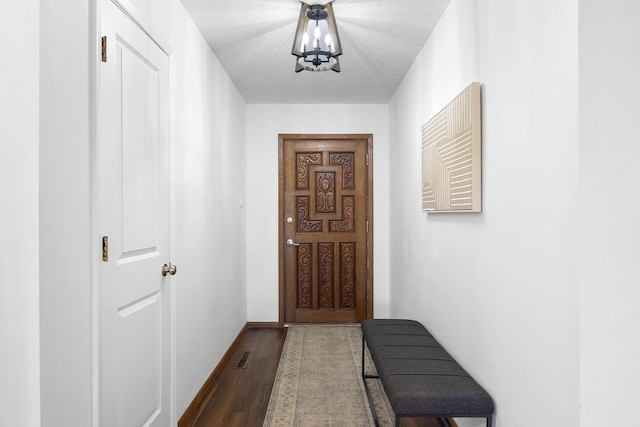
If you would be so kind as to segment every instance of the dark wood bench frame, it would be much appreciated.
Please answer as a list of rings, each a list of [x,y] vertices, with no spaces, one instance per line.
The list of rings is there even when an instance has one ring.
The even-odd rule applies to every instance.
[[[373,375],[365,373],[365,354],[367,347],[367,333],[365,333],[365,327],[378,325],[387,327],[387,333],[375,335],[383,340],[388,336],[389,345],[402,355],[403,347],[412,348],[412,344],[403,343],[402,333],[394,333],[394,324],[398,330],[401,325],[414,328],[420,332],[418,335],[430,339],[429,347],[438,348],[445,352],[443,348],[419,322],[402,319],[369,319],[362,322],[362,377],[368,399],[374,419],[375,425],[380,426],[368,384],[369,379],[379,379],[384,387],[387,380],[384,375]],[[406,417],[423,417],[438,418],[442,420],[444,425],[450,427],[447,417],[486,418],[486,427],[491,427],[494,409],[494,405],[490,396],[465,372],[465,382],[471,380],[476,387],[476,396],[482,404],[482,413],[470,413],[465,407],[469,396],[446,396],[450,401],[454,400],[453,407],[448,408],[446,413],[425,413],[419,409],[406,411],[399,414],[391,401],[391,405],[395,413],[395,427],[400,427],[400,419]],[[412,381],[416,372],[406,374],[406,381]],[[450,355],[450,359],[446,362],[454,363],[456,367],[464,371]],[[372,354],[371,359],[378,373],[381,373]],[[428,375],[440,375],[437,373],[431,372],[427,373],[418,373],[419,376]],[[429,362],[428,358],[421,358],[420,361]],[[415,335],[406,335],[408,342],[410,337]],[[411,396],[419,399],[421,396]],[[393,359],[404,359],[401,357]],[[451,402],[447,405],[452,406]],[[446,391],[450,393],[451,389]]]

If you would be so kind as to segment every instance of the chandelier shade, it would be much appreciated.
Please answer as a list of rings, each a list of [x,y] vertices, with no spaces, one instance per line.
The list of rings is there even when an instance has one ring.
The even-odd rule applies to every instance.
[[[301,2],[301,8],[291,53],[296,57],[295,71],[299,72],[304,70],[317,72],[331,70],[340,73],[340,67],[338,56],[342,55],[342,50],[331,2],[324,5],[311,5]]]

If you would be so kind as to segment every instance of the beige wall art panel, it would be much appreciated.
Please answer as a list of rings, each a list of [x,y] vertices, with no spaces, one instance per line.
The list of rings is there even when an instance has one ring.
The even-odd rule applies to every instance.
[[[429,212],[481,212],[481,83],[474,82],[470,85],[422,127],[422,163],[423,167],[422,186],[422,210]]]

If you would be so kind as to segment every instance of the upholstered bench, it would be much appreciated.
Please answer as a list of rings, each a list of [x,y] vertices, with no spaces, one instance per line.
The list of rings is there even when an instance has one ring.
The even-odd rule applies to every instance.
[[[395,421],[396,427],[400,427],[400,419],[404,417],[430,417],[439,418],[454,417],[486,418],[486,426],[491,427],[494,404],[492,398],[445,350],[426,329],[423,325],[416,321],[399,319],[368,319],[361,322],[363,342],[362,359],[362,375],[370,405],[377,425],[378,423],[367,381],[372,378],[379,378],[396,416]],[[378,375],[365,375],[365,346],[369,351]]]

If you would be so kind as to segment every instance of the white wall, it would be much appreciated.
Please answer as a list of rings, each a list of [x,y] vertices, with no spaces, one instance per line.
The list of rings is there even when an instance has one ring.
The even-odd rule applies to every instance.
[[[171,74],[172,191],[173,263],[179,267],[173,282],[175,362],[175,395],[174,419],[179,418],[246,322],[246,290],[245,211],[237,206],[239,197],[245,198],[245,167],[246,104],[207,45],[178,0],[127,0],[122,2],[130,14],[171,53]],[[92,330],[91,249],[95,243],[90,231],[91,199],[91,60],[89,46],[93,38],[91,2],[71,0],[54,6],[43,1],[41,44],[41,108],[40,221],[42,313],[42,426],[87,427],[96,415],[92,409],[92,345],[95,338]],[[11,240],[28,246],[35,235],[34,257],[29,268],[22,264],[21,274],[36,284],[35,290],[22,285],[11,290],[10,302],[25,312],[20,320],[28,334],[17,347],[37,339],[37,317],[32,320],[32,310],[37,310],[37,226],[37,205],[34,219],[26,201],[22,204],[10,202],[11,208],[21,210],[21,228],[11,226]],[[28,107],[33,100],[37,114],[38,66],[30,63],[30,52],[38,56],[37,34],[38,17],[34,15],[36,44],[14,63],[29,65],[35,77],[35,84],[24,75],[25,87],[15,85],[14,79],[1,79],[13,90]],[[22,182],[20,168],[32,165],[21,160],[21,150],[7,159],[21,192],[27,198],[32,191],[37,204],[38,171],[32,171],[31,181]],[[37,115],[35,120],[14,123],[15,131],[29,129],[34,132],[35,152],[30,145],[27,132],[23,146],[7,140],[37,160]],[[19,21],[27,47],[30,20],[26,18]],[[32,361],[25,353],[15,352],[16,357],[27,369]],[[23,416],[15,411],[2,411],[1,416]],[[22,308],[23,295],[34,300]],[[24,74],[24,70],[15,68],[15,76]],[[6,425],[31,425],[21,422],[11,422]],[[26,4],[15,10],[34,9]],[[26,377],[22,381],[25,388],[31,385]],[[13,32],[4,39],[16,38]],[[6,246],[14,254],[16,247]],[[9,325],[2,317],[0,325]],[[11,389],[11,396],[21,396]]]
[[[254,104],[247,107],[247,255],[248,317],[250,321],[277,322],[278,316],[278,134],[284,133],[305,134],[323,133],[327,134],[358,133],[373,134],[374,236],[374,313],[376,317],[387,317],[389,312],[389,272],[388,268],[389,250],[389,191],[388,178],[389,172],[388,109],[386,105],[268,105]]]
[[[177,414],[182,414],[247,321],[246,298],[246,209],[238,204],[246,198],[246,104],[224,70],[179,2],[173,0],[169,9],[172,18],[169,41],[175,51],[171,58],[173,111],[172,130],[175,186],[174,193],[175,254],[174,262],[178,267],[175,284],[177,374]]]
[[[0,271],[2,275],[0,279],[0,366],[0,425],[34,427],[40,425],[40,412],[38,282],[38,129],[39,119],[38,106],[39,20],[40,8],[38,0],[27,0],[19,2],[4,2],[0,16],[0,39],[5,41],[2,54],[2,66],[0,70],[0,194]]]
[[[391,315],[420,319],[455,357],[490,393],[496,402],[496,427],[536,427],[546,422],[563,427],[577,426],[579,422],[578,133],[578,1],[534,2],[527,0],[453,0],[390,104],[390,175],[391,199],[390,238]],[[421,172],[420,127],[472,81],[482,82],[483,110],[483,212],[479,214],[428,214],[421,212]],[[481,420],[460,420],[460,426],[484,425]]]
[[[91,212],[90,131],[89,42],[89,3],[85,0],[66,0],[65,7],[49,2],[41,2],[40,75],[40,250],[41,406],[43,427],[72,426],[89,426],[92,420],[92,325]]]
[[[640,73],[640,27],[636,24],[640,13],[640,2],[628,0],[615,0],[604,3],[592,0],[580,0],[580,219],[581,231],[580,247],[581,299],[581,427],[592,427],[610,424],[612,416],[631,425],[637,424],[637,388],[640,381],[640,336],[638,329],[640,322],[640,283],[639,278],[640,204],[638,196],[640,145],[636,127],[640,113],[638,77]]]

